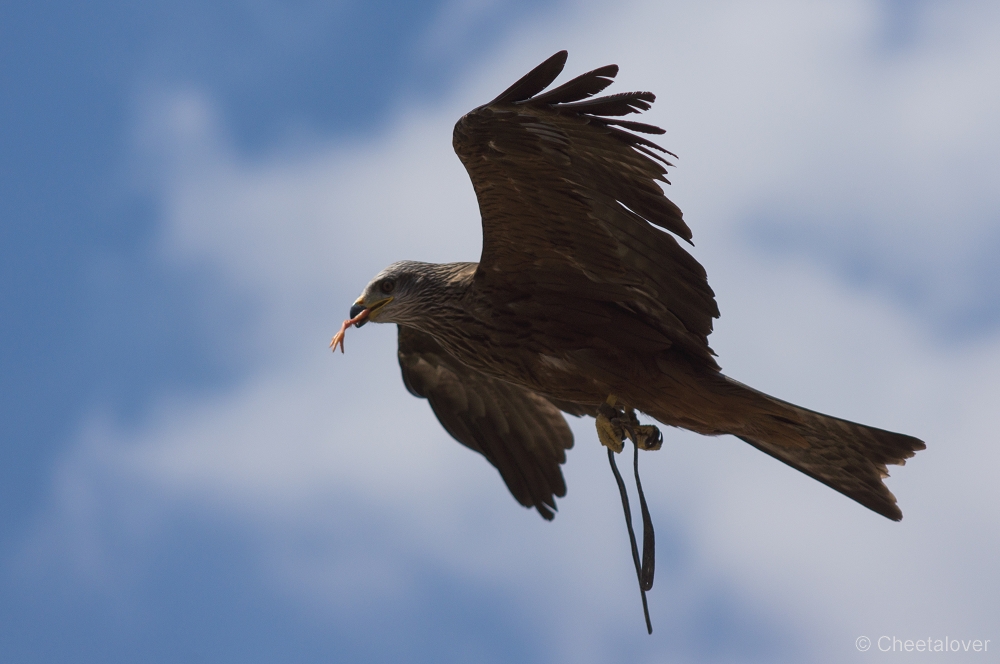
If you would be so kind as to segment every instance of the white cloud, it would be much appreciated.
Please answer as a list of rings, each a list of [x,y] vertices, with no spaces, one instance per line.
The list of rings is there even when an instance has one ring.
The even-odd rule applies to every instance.
[[[313,151],[248,162],[228,147],[208,95],[163,95],[143,132],[165,166],[156,172],[165,207],[162,247],[171,260],[207,263],[228,287],[256,298],[260,326],[246,331],[262,360],[244,382],[218,395],[167,399],[135,430],[90,429],[63,468],[59,486],[123,486],[90,506],[119,513],[115,501],[181,506],[241,522],[258,535],[266,573],[282,592],[330,610],[408,593],[413,559],[430,560],[475,583],[498,584],[551,627],[549,646],[561,661],[601,661],[609,656],[620,629],[642,632],[616,491],[589,421],[574,422],[578,441],[565,470],[570,491],[551,525],[518,507],[486,462],[447,439],[425,404],[404,392],[395,366],[393,330],[375,325],[348,332],[346,355],[331,357],[325,345],[363,284],[394,259],[469,260],[479,255],[476,200],[450,144],[452,122],[558,48],[570,49],[569,74],[616,61],[622,66],[620,89],[652,89],[661,96],[651,120],[669,129],[662,143],[682,156],[669,193],[686,212],[724,313],[712,341],[728,374],[767,391],[825,412],[925,437],[930,447],[889,479],[907,518],[893,525],[741,443],[670,431],[663,452],[643,457],[645,485],[665,542],[677,537],[673,556],[663,554],[651,603],[657,633],[646,654],[741,661],[739,646],[709,655],[678,626],[690,625],[690,609],[718,590],[761,613],[760,628],[794,636],[814,661],[847,661],[857,635],[944,633],[990,639],[997,615],[998,489],[990,474],[1000,463],[991,418],[1000,398],[1000,336],[996,332],[964,346],[945,346],[932,335],[933,324],[877,288],[862,290],[844,283],[813,254],[774,256],[745,232],[754,215],[771,210],[807,230],[833,236],[830,251],[860,243],[900,274],[922,273],[942,290],[975,287],[962,267],[991,237],[1000,206],[996,192],[1000,63],[1000,19],[991,4],[929,7],[913,40],[896,50],[880,46],[880,3],[635,3],[615,11],[597,5],[565,6],[562,18],[526,27],[435,107],[405,108],[389,131],[368,143],[317,145]],[[57,509],[54,523],[99,537],[86,519]],[[318,549],[295,545],[306,531],[326,543]],[[376,588],[358,583],[362,575],[385,580]],[[130,532],[136,520],[122,518],[117,527]],[[369,538],[363,554],[351,538]]]

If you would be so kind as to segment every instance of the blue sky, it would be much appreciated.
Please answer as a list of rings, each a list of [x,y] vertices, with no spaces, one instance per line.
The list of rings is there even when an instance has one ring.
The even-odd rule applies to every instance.
[[[987,414],[1000,392],[997,155],[998,13],[989,5],[855,2],[833,5],[772,2],[754,12],[739,3],[624,5],[614,11],[598,3],[98,3],[0,7],[0,160],[2,455],[0,472],[0,657],[6,661],[603,661],[622,651],[644,661],[849,661],[858,630],[951,630],[986,639],[997,622],[996,493],[984,469],[995,456]],[[573,423],[578,439],[566,468],[570,491],[552,525],[518,508],[485,463],[445,439],[425,405],[404,393],[394,363],[391,331],[370,326],[348,335],[348,354],[331,359],[323,347],[365,281],[391,259],[474,260],[478,247],[475,200],[449,144],[451,122],[559,48],[570,48],[569,73],[618,61],[623,88],[653,88],[666,145],[682,156],[670,194],[685,210],[723,311],[713,344],[731,375],[794,402],[927,438],[932,447],[890,480],[908,518],[895,529],[734,441],[711,443],[680,433],[649,466],[661,550],[652,640],[643,635],[612,491],[588,422]],[[911,578],[933,578],[923,589],[901,588]]]
[[[109,403],[125,417],[142,408],[150,393],[167,385],[208,386],[230,379],[240,368],[218,359],[192,301],[199,298],[198,275],[161,269],[150,258],[159,202],[129,186],[130,139],[139,94],[146,89],[175,83],[209,88],[226,117],[231,138],[243,153],[267,152],[298,125],[326,135],[369,134],[385,122],[390,104],[405,91],[428,95],[446,85],[456,66],[452,57],[415,63],[414,44],[442,10],[439,3],[104,3],[5,4],[2,23],[4,105],[3,174],[4,283],[12,284],[4,298],[4,427],[14,444],[4,446],[3,503],[19,507],[3,511],[3,522],[16,528],[39,498],[40,476],[87,407]],[[496,33],[471,25],[479,34],[476,39],[457,37],[454,45],[466,60],[481,57]],[[93,275],[95,261],[112,261],[116,274],[105,279]],[[502,30],[503,19],[489,24]],[[516,4],[509,11],[524,16]]]
[[[429,95],[445,86],[457,66],[451,57],[415,63],[414,43],[441,10],[441,3],[129,3],[87,3],[3,4],[0,20],[3,102],[2,179],[2,342],[2,461],[0,465],[0,542],[9,553],[42,510],[54,461],[66,448],[87,410],[101,406],[126,422],[140,418],[153,396],[166,390],[203,391],[232,384],[244,370],[238,361],[220,355],[218,330],[235,331],[240,321],[240,303],[215,311],[207,322],[199,270],[167,269],[153,257],[160,202],[130,186],[130,143],[139,94],[147,88],[179,83],[210,89],[227,119],[232,138],[243,154],[267,152],[295,125],[328,135],[367,135],[384,124],[390,103],[406,90]],[[201,622],[214,612],[226,613],[253,594],[234,579],[214,576],[240,558],[239,546],[194,523],[180,527],[198,546],[161,551],[164,564],[143,578],[135,593],[153,600],[147,619],[128,620],[99,593],[59,592],[60,582],[43,590],[4,575],[2,657],[8,661],[64,661],[71,652],[78,662],[195,659],[213,637],[205,635],[170,645],[190,621]],[[246,642],[240,648],[215,645],[216,653],[238,662],[294,654],[287,644],[303,642],[302,630],[290,624],[276,628],[283,636],[259,630],[275,613],[247,611],[210,628],[229,632],[222,643]],[[466,60],[481,57],[496,33],[471,25],[480,33],[473,41],[459,34],[454,45]],[[324,638],[311,635],[316,656],[330,652]],[[503,12],[499,12],[493,27],[501,33]],[[262,635],[256,644],[245,638],[256,630]],[[521,17],[526,12],[515,4],[510,12]],[[219,539],[229,554],[214,551]],[[185,590],[170,591],[180,578]]]

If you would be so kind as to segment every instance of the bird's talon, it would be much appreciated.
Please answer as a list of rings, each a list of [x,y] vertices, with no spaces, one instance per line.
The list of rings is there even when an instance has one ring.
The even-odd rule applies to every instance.
[[[663,442],[662,432],[655,425],[640,425],[635,428],[633,440],[640,449],[651,451],[659,450],[662,446]]]
[[[622,453],[624,446],[624,433],[620,424],[616,421],[606,416],[603,412],[599,412],[596,418],[596,427],[599,439],[602,445],[607,447],[616,453]]]
[[[663,441],[662,434],[655,425],[640,425],[634,410],[630,407],[625,408],[613,406],[611,396],[607,402],[600,405],[596,419],[596,426],[600,443],[616,453],[620,453],[623,449],[626,437],[634,442],[639,449],[654,451],[661,448]]]

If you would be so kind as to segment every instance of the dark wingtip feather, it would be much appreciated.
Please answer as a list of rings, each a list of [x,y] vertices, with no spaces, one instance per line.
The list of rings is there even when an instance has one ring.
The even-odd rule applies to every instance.
[[[594,99],[590,99],[562,105],[560,110],[570,110],[580,113],[603,116],[621,116],[641,112],[649,109],[655,100],[655,95],[649,92],[630,92],[610,95]]]
[[[610,85],[618,72],[618,65],[607,65],[581,75],[549,91],[532,98],[529,103],[554,105],[580,101],[600,92]]]
[[[589,117],[605,126],[614,125],[633,131],[651,134],[665,134],[661,128],[643,123],[612,119],[606,116],[620,116],[649,110],[656,97],[652,92],[630,92],[589,99],[594,95],[609,87],[619,70],[617,65],[607,65],[581,75],[549,91],[539,94],[552,83],[564,67],[568,57],[568,51],[561,50],[536,67],[512,85],[487,105],[514,103],[550,106],[562,112],[568,112]],[[609,127],[618,136],[635,147],[642,145],[675,156],[657,144],[622,130]],[[665,160],[653,155],[657,159],[669,165]]]
[[[613,124],[634,131],[651,134],[664,134],[665,130],[659,127],[643,123],[615,119],[603,118],[602,121],[607,124]]]
[[[633,133],[661,134],[666,133],[661,128],[643,123],[614,119],[614,117],[648,110],[656,99],[652,92],[630,92],[589,99],[611,84],[619,69],[617,65],[607,65],[581,75],[549,91],[539,94],[541,90],[553,80],[565,64],[567,51],[560,51],[509,88],[491,104],[499,102],[523,104],[527,106],[546,106],[558,112],[576,115],[603,126],[615,136],[635,149],[668,166],[673,165],[662,157],[651,152],[648,148],[676,157],[673,153],[655,143]]]
[[[503,92],[488,104],[509,103],[527,100],[543,90],[551,84],[563,69],[568,57],[568,51],[563,50],[558,52],[533,69]]]

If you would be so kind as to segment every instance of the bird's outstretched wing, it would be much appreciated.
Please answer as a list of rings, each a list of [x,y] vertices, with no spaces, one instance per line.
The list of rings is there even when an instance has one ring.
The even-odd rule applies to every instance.
[[[565,450],[573,446],[573,435],[560,411],[543,397],[521,387],[486,376],[458,362],[431,336],[413,328],[400,325],[398,329],[398,356],[405,385],[413,395],[427,399],[441,424],[456,440],[486,457],[498,470],[512,494],[522,505],[535,508],[545,518],[550,520],[554,517],[555,497],[564,497],[566,489],[560,466],[565,460]]]
[[[665,182],[666,151],[635,132],[664,133],[655,127],[619,118],[649,108],[655,97],[651,92],[635,92],[591,98],[610,84],[618,69],[614,64],[592,71],[541,94],[562,70],[567,55],[564,50],[548,59],[489,103],[463,116],[454,128],[453,145],[470,176],[479,201],[483,227],[483,249],[475,285],[488,296],[492,291],[509,300],[517,295],[551,296],[566,304],[586,299],[588,310],[615,308],[663,338],[656,341],[663,347],[676,346],[717,369],[706,339],[719,312],[704,269],[665,229],[690,242],[691,234],[678,207],[665,197],[658,182]],[[572,305],[560,308],[568,315]]]

